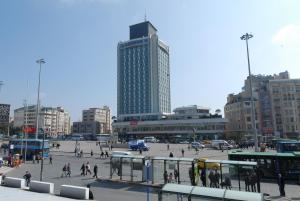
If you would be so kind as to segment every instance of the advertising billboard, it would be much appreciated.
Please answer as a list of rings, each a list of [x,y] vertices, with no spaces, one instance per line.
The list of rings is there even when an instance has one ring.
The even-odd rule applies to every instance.
[[[0,124],[8,124],[9,122],[10,109],[10,105],[8,104],[0,104]]]

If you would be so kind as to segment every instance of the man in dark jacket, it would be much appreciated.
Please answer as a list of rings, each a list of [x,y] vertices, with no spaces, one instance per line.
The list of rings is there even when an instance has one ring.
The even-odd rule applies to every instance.
[[[24,180],[25,178],[26,186],[29,186],[31,178],[31,173],[30,175],[29,171],[26,171],[25,175],[23,176]]]
[[[97,164],[95,164],[93,169],[94,175],[92,176],[98,178],[97,172],[98,174],[98,168]]]
[[[285,184],[283,176],[279,173],[278,176],[278,182],[280,194],[280,196],[285,196],[285,189],[284,191]]]
[[[83,163],[80,170],[81,170],[82,174],[81,172],[81,175],[85,176],[85,163]]]

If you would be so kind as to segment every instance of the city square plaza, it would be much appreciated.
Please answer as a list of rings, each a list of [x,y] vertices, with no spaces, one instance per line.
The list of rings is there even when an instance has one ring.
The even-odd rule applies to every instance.
[[[133,181],[145,180],[142,185],[137,182],[131,182],[130,176],[131,172],[125,166],[122,170],[123,177],[121,181],[118,173],[112,174],[110,158],[100,158],[100,148],[95,141],[80,141],[80,149],[84,152],[83,157],[77,157],[74,152],[75,146],[75,141],[60,141],[60,149],[54,148],[51,149],[50,154],[53,158],[53,164],[49,164],[49,160],[47,158],[44,163],[43,181],[47,182],[51,182],[58,186],[65,184],[79,186],[86,186],[89,184],[96,200],[113,201],[120,200],[124,201],[141,200],[146,200],[147,189],[150,185],[150,200],[158,200],[157,187],[150,180],[148,183],[140,172],[142,171],[132,171]],[[190,159],[197,158],[206,158],[210,160],[228,160],[227,150],[223,151],[206,148],[197,152],[193,149],[188,149],[188,144],[169,144],[169,151],[167,144],[157,143],[150,143],[150,150],[141,152],[143,153],[130,151],[139,158],[148,157],[155,159],[168,159],[170,152],[172,152],[175,158],[179,158],[183,159],[182,154],[182,148],[184,151],[184,158]],[[294,184],[287,182],[285,186],[286,197],[280,197],[278,185],[275,181],[268,182],[262,181],[260,184],[260,192],[271,195],[266,198],[273,200],[300,200],[299,185]],[[26,171],[30,172],[32,176],[32,180],[39,180],[40,176],[40,163],[33,164],[32,161],[27,161],[27,163],[13,169],[6,173],[7,176],[22,178]],[[92,170],[94,165],[98,164],[98,179],[93,178],[93,173],[86,176],[81,176],[80,168],[85,162],[89,162]],[[190,181],[188,171],[189,166],[184,163],[180,168],[181,180],[181,184],[190,185]],[[157,181],[159,177],[161,183],[163,183],[163,165],[158,174],[157,171],[158,164],[153,163],[154,168],[153,179]],[[71,177],[62,177],[62,172],[63,166],[67,163],[71,163]],[[238,184],[232,179],[233,190],[239,190],[238,185],[240,185],[240,190],[245,191],[245,182],[241,180]],[[106,147],[101,147],[104,151],[108,150],[109,154],[113,151],[128,151],[128,148],[115,148],[114,146],[112,151]],[[54,188],[54,193],[59,194],[59,188]],[[201,187],[200,181],[196,184]],[[91,150],[94,152],[91,158]],[[170,168],[170,163],[167,167]]]

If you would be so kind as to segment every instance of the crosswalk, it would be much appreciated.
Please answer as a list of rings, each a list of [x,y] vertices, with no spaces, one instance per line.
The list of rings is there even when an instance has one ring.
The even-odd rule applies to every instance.
[[[1,166],[3,167],[0,167],[0,175],[2,175],[7,173],[13,169],[13,168],[5,166]]]

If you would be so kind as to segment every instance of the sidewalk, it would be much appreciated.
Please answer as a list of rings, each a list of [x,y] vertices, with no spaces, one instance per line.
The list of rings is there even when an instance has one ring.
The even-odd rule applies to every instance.
[[[6,174],[7,173],[14,169],[14,168],[9,167],[5,166],[1,166],[3,167],[0,167],[0,175]]]

